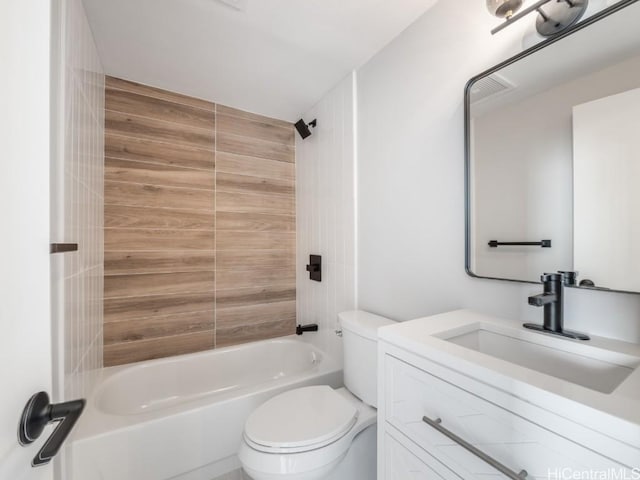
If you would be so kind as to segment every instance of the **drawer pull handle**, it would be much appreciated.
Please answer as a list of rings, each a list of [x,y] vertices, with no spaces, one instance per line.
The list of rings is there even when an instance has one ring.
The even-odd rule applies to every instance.
[[[460,445],[465,449],[491,466],[502,473],[509,478],[513,480],[525,480],[528,474],[525,469],[517,473],[496,460],[475,447],[441,425],[443,421],[439,418],[433,420],[425,416],[421,419],[430,426],[439,432]]]

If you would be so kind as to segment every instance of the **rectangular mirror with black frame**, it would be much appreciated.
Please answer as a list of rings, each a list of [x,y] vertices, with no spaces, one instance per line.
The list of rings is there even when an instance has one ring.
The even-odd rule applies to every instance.
[[[640,1],[621,1],[587,20],[561,36],[544,42],[473,78],[465,91],[466,151],[466,269],[471,276],[537,283],[542,273],[569,270],[579,271],[577,282],[585,287],[640,293]]]

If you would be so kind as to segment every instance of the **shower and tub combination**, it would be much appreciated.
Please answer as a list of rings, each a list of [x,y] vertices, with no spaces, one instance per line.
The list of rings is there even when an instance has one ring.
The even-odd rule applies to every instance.
[[[259,406],[279,393],[304,386],[325,385],[337,388],[342,385],[342,367],[318,349],[294,336],[175,357],[148,361],[104,369],[90,398],[71,447],[73,478],[111,480],[210,480],[240,467],[237,457],[246,418]]]

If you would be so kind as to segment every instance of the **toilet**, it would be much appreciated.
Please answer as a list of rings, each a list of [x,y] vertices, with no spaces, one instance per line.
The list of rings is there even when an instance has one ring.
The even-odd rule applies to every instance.
[[[337,389],[322,385],[297,388],[275,396],[254,410],[246,421],[242,443],[238,455],[244,471],[255,480],[274,480],[278,479],[297,480],[369,480],[376,477],[377,337],[377,328],[394,323],[389,319],[363,311],[351,311],[338,314],[343,336],[344,366],[344,387]]]

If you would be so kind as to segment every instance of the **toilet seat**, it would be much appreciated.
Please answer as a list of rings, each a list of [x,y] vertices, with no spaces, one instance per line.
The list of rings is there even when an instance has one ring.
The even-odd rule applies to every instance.
[[[318,449],[337,441],[350,431],[357,421],[359,412],[353,403],[327,385],[320,385],[300,388],[277,395],[256,409],[249,417],[245,425],[244,437],[247,444],[257,451],[268,453],[299,453]]]
[[[346,455],[355,437],[359,435],[362,431],[376,423],[376,410],[362,402],[344,388],[334,390],[328,386],[324,386],[343,399],[356,410],[355,421],[343,434],[338,433],[332,438],[326,434],[322,447],[307,441],[307,446],[277,447],[262,445],[249,439],[246,430],[238,454],[239,459],[245,471],[253,478],[259,480],[316,480],[323,479]],[[288,415],[284,414],[278,418],[291,420],[291,410]],[[288,408],[293,408],[292,403],[283,403]],[[286,394],[281,394],[271,399],[273,400]],[[286,393],[294,392],[302,389],[297,389]],[[295,445],[289,440],[289,445]],[[332,398],[331,393],[326,394]],[[295,405],[296,409],[301,406]],[[325,389],[314,391],[319,392]],[[342,404],[337,400],[338,405]]]

